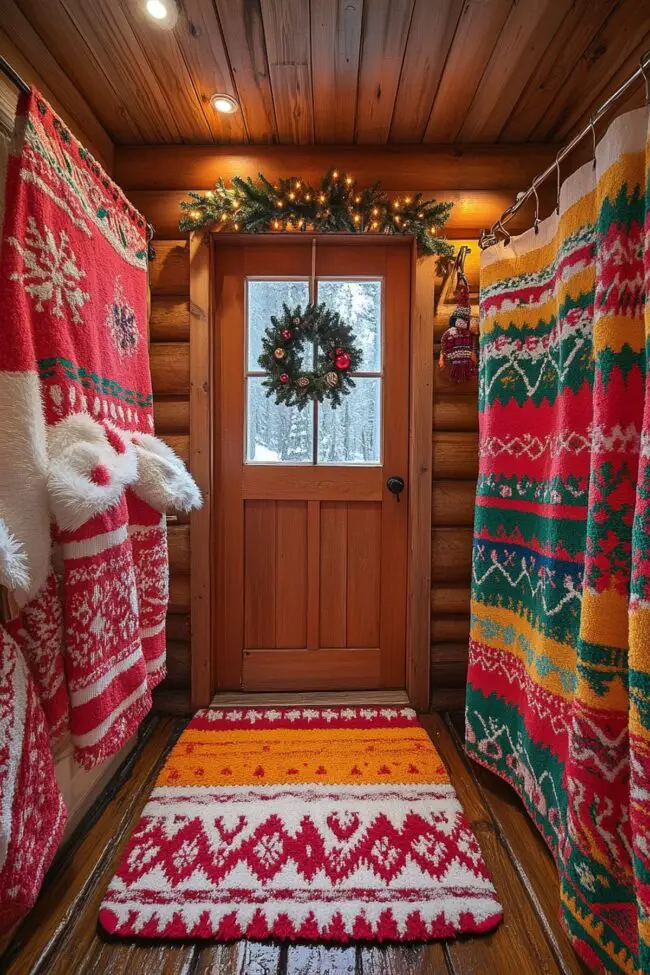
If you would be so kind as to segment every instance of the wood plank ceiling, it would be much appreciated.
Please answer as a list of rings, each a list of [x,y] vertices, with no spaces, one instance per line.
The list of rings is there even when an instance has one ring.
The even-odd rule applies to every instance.
[[[163,30],[145,15],[143,0],[0,0],[0,23],[9,36],[19,34],[45,44],[57,64],[81,92],[112,139],[118,144],[213,143],[353,144],[561,142],[587,120],[595,107],[636,65],[642,51],[650,47],[650,3],[646,0],[176,0],[180,14],[174,30]],[[242,111],[230,116],[215,114],[208,101],[214,92],[230,93],[239,101]],[[641,102],[639,89],[625,108]]]

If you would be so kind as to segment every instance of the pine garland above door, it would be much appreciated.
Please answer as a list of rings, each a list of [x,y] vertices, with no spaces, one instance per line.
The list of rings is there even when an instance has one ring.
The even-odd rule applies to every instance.
[[[419,255],[453,256],[453,245],[437,236],[448,220],[453,203],[424,200],[421,193],[407,194],[391,200],[378,182],[360,189],[351,175],[342,175],[336,168],[326,171],[317,189],[297,177],[282,178],[273,184],[260,173],[257,179],[233,177],[232,188],[227,188],[222,178],[217,181],[215,188],[204,193],[189,192],[190,199],[180,203],[184,214],[179,224],[181,231],[193,231],[213,224],[224,230],[257,233],[277,231],[297,231],[334,233],[401,234],[412,235],[416,240]]]

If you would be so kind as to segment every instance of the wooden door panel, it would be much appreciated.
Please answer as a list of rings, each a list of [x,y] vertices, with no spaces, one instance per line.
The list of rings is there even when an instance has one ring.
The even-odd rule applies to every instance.
[[[300,467],[278,466],[274,468],[262,465],[248,465],[243,468],[242,489],[244,498],[269,499],[335,501],[359,500],[368,501],[381,501],[383,497],[384,481],[381,467]]]
[[[281,649],[304,648],[307,644],[308,575],[307,571],[308,537],[307,503],[300,501],[277,501],[276,506],[277,517],[276,534],[276,588],[275,611],[276,619],[275,630],[276,634],[275,647]]]
[[[243,656],[242,689],[248,691],[268,691],[282,689],[289,691],[332,690],[366,690],[380,687],[381,664],[379,648],[369,649],[340,649],[298,650],[245,650]]]
[[[333,502],[322,502],[320,514],[320,530],[321,528],[319,585],[320,597],[320,645],[325,647],[340,648],[347,646],[347,561],[348,557],[347,536],[347,505]]]
[[[250,501],[245,503],[244,532],[244,575],[245,583],[244,606],[244,646],[252,648],[272,648],[276,645],[276,503],[272,501]]]
[[[347,645],[355,647],[378,647],[380,643],[380,601],[382,530],[382,504],[356,502],[348,505],[347,532],[347,601],[346,609],[347,623]]]

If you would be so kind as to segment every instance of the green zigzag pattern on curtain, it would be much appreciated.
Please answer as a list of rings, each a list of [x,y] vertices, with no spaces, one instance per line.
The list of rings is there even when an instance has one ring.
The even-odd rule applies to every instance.
[[[596,169],[586,165],[563,186],[560,211],[526,234],[483,252],[481,277],[480,469],[476,507],[466,744],[469,754],[515,787],[554,855],[560,879],[562,920],[574,946],[592,971],[638,974],[650,971],[650,558],[650,391],[647,374],[650,324],[650,196],[648,188],[648,109],[641,109],[615,121],[599,146]]]

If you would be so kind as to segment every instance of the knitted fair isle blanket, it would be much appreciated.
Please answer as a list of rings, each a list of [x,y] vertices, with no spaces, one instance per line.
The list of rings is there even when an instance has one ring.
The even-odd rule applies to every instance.
[[[137,463],[134,435],[151,435],[153,424],[147,338],[145,222],[93,159],[64,126],[37,91],[21,97],[7,174],[7,202],[0,270],[0,305],[3,309],[3,341],[0,350],[0,404],[4,424],[0,440],[0,516],[26,556],[29,581],[16,586],[14,595],[24,614],[11,631],[27,655],[40,660],[41,669],[62,673],[64,669],[52,659],[63,653],[68,700],[55,696],[49,724],[65,725],[67,705],[77,760],[88,768],[120,749],[151,705],[150,689],[164,676],[164,628],[167,594],[167,555],[164,516],[135,495]],[[63,642],[45,638],[59,612],[50,556],[52,515],[63,594]],[[39,628],[35,634],[33,623],[37,604]]]
[[[88,769],[121,749],[151,706],[151,689],[165,676],[165,621],[168,597],[168,570],[165,511],[200,504],[197,487],[174,452],[154,437],[147,334],[147,254],[145,221],[34,90],[21,96],[7,170],[5,221],[0,258],[0,307],[2,314],[0,357],[0,584],[8,588],[21,612],[0,631],[0,931],[13,923],[33,904],[65,823],[65,810],[54,776],[51,746],[69,729],[77,762]]]
[[[480,464],[474,538],[472,615],[466,737],[468,754],[507,780],[517,790],[555,857],[561,884],[561,917],[574,946],[593,972],[650,972],[650,400],[647,371],[650,328],[650,224],[648,190],[648,109],[617,118],[598,147],[596,167],[589,163],[568,179],[562,188],[559,211],[533,230],[484,252],[481,271]]]

